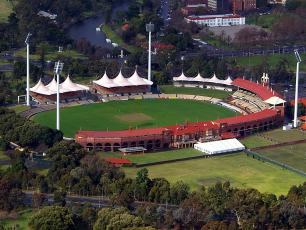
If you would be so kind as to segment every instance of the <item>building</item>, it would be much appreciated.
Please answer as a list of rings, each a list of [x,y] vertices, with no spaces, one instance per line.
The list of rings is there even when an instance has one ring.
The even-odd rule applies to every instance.
[[[245,23],[245,17],[235,14],[224,14],[222,15],[212,15],[192,16],[187,16],[185,19],[188,23],[193,22],[199,25],[210,27],[227,26],[240,25],[244,25]]]
[[[187,0],[186,5],[188,7],[194,8],[203,7],[207,7],[207,0]]]
[[[230,10],[230,0],[208,0],[208,4],[207,2],[208,8],[209,8],[214,11],[215,11],[222,13],[226,13],[224,12],[228,13]]]
[[[194,15],[206,13],[207,11],[207,0],[188,0],[185,7],[181,8],[181,12],[185,15],[189,15],[196,14]]]
[[[232,0],[232,7],[234,12],[239,11],[247,11],[256,9],[256,0]]]
[[[288,0],[270,0],[269,3],[272,4],[280,4],[285,5],[287,1]]]
[[[57,14],[52,14],[48,12],[44,11],[39,11],[37,14],[37,15],[42,17],[49,18],[51,20],[56,20],[57,16]]]
[[[104,74],[99,80],[93,81],[93,88],[94,92],[103,95],[111,96],[116,95],[122,95],[120,96],[135,94],[144,94],[150,92],[150,87],[153,83],[153,82],[143,78],[138,75],[137,70],[135,70],[134,74],[128,78],[125,78],[120,70],[119,74],[114,78],[112,79],[107,76],[107,73],[104,73]]]
[[[89,87],[85,86],[86,85],[77,84],[71,81],[70,77],[68,76],[64,82],[59,85],[60,98],[61,102],[67,102],[71,100],[80,100],[84,98],[86,98],[87,94],[89,91]],[[49,84],[45,85],[43,83],[40,79],[36,85],[31,88],[30,89],[30,93],[33,99],[38,102],[41,103],[53,103],[56,101],[57,91],[57,83],[54,77],[53,79]]]

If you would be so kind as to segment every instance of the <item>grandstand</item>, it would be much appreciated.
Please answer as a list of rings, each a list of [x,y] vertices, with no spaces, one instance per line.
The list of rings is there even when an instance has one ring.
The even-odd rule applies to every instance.
[[[72,81],[69,76],[68,76],[64,82],[60,84],[59,83],[60,100],[65,103],[84,99],[87,97],[87,93],[89,92],[89,87],[85,86],[86,85],[77,84],[73,82]],[[36,85],[31,88],[30,87],[30,92],[33,99],[37,102],[41,104],[51,104],[55,102],[56,101],[57,87],[57,83],[54,77],[53,79],[49,84],[45,85],[40,79]]]
[[[95,81],[93,81],[93,88],[94,92],[108,97],[119,96],[126,96],[136,94],[145,94],[150,92],[150,87],[153,83],[153,82],[143,78],[139,76],[136,69],[133,75],[128,78],[125,78],[120,70],[117,76],[113,79],[109,78],[106,72],[104,74],[101,78]]]
[[[187,85],[193,87],[198,84],[196,87],[207,87],[207,85],[221,88],[228,87],[232,90],[239,89],[228,99],[228,103],[218,99],[204,96],[177,94],[150,94],[115,96],[109,96],[108,100],[148,99],[181,99],[205,101],[223,106],[239,112],[243,114],[236,117],[227,118],[206,122],[196,122],[164,127],[149,129],[141,129],[133,130],[101,132],[97,131],[78,131],[75,136],[76,141],[89,150],[93,149],[97,150],[112,151],[116,151],[120,148],[135,147],[143,147],[149,150],[157,150],[165,148],[183,148],[192,147],[198,142],[205,142],[248,135],[260,131],[268,130],[274,127],[280,126],[283,122],[284,114],[283,109],[284,101],[280,95],[267,86],[252,82],[244,79],[238,78],[233,81],[229,78],[225,80],[218,79],[215,75],[211,78],[205,79],[198,74],[195,78],[187,78],[183,72],[180,76],[174,79],[175,84]]]

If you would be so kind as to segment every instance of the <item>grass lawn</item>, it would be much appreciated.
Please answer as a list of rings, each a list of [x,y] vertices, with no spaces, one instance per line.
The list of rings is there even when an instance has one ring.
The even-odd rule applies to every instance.
[[[284,131],[281,129],[277,129],[261,133],[260,135],[264,136],[264,137],[272,139],[272,140],[280,143],[292,141],[302,140],[306,139],[306,135],[301,130],[295,129]]]
[[[306,178],[289,171],[268,163],[264,163],[249,157],[242,153],[236,153],[236,154],[221,156],[205,159],[199,159],[181,162],[152,166],[148,167],[150,177],[153,178],[164,177],[172,183],[182,180],[190,185],[192,189],[196,189],[202,185],[209,186],[214,184],[218,181],[230,181],[233,186],[243,188],[252,187],[257,189],[262,192],[274,193],[278,195],[287,194],[288,191],[291,185],[302,184],[306,179]],[[123,168],[129,177],[135,177],[136,173],[141,168]]]
[[[232,92],[227,92],[225,91],[208,89],[183,87],[177,87],[170,85],[161,85],[160,88],[162,93],[171,94],[181,94],[198,95],[211,97],[223,99],[228,97],[228,96],[232,94]]]
[[[0,0],[0,23],[2,22],[6,22],[8,18],[9,15],[11,14],[13,6],[11,2],[7,0]]]
[[[100,157],[104,158],[109,157],[125,158],[130,160],[134,163],[140,164],[156,162],[169,160],[186,158],[189,157],[197,156],[201,156],[204,154],[194,149],[180,149],[178,150],[167,151],[161,152],[156,152],[150,153],[129,155],[123,156],[123,154],[119,153],[114,153],[104,152],[98,153]]]
[[[33,214],[32,210],[25,210],[27,211],[20,212],[20,216],[15,220],[10,219],[1,221],[1,223],[4,227],[6,229],[12,229],[25,230],[29,229],[28,224],[30,219]],[[18,228],[17,226],[18,224]]]
[[[0,152],[0,160],[10,160],[10,159],[1,149]]]
[[[29,107],[25,105],[14,105],[16,106],[12,106],[8,108],[14,110],[17,114],[27,110],[29,109]]]
[[[279,21],[281,17],[285,17],[287,16],[283,13],[271,13],[273,14],[259,15],[253,15],[249,16],[246,18],[246,22],[247,24],[251,24],[259,26],[266,29],[271,29],[271,28],[274,24],[275,23]]]
[[[104,24],[101,28],[101,30],[105,33],[107,38],[111,40],[112,42],[116,43],[121,47],[127,50],[128,52],[133,53],[143,50],[138,47],[129,45],[125,43],[121,37],[114,31],[112,29],[109,25]]]
[[[132,128],[142,128],[172,125],[189,121],[206,121],[226,117],[230,117],[236,114],[232,111],[220,106],[208,103],[196,101],[190,101],[175,99],[148,99],[146,100],[112,101],[111,102],[71,107],[61,109],[61,130],[64,132],[65,136],[72,137],[77,130],[120,130]],[[55,128],[56,110],[38,114],[32,119],[43,125]]]
[[[257,151],[260,153],[270,158],[275,160],[289,165],[293,167],[303,171],[306,172],[306,143],[302,143],[304,144],[300,144],[294,145],[286,146],[270,149]]]
[[[87,59],[87,57],[80,53],[75,50],[70,49],[72,50],[66,49],[64,48],[63,52],[59,53],[58,51],[58,47],[49,45],[50,44],[43,44],[45,45],[40,44],[39,46],[38,44],[37,52],[35,53],[31,53],[30,55],[30,59],[35,60],[39,60],[40,58],[39,52],[40,48],[38,47],[43,46],[44,46],[45,54],[45,60],[51,60],[55,61],[62,58],[66,58],[81,59]],[[17,50],[14,54],[14,56],[19,57],[26,57],[26,48],[24,48]]]
[[[235,60],[239,66],[250,66],[252,67],[260,64],[266,59],[269,65],[274,67],[280,60],[285,58],[286,59],[288,60],[290,70],[295,72],[296,66],[296,60],[293,53],[291,54],[281,54],[269,55],[261,56],[241,57],[237,57],[229,58],[227,59],[234,60]],[[301,71],[306,71],[306,65],[305,63],[301,63],[300,67]],[[304,59],[306,58],[306,54],[304,53],[302,54],[301,55],[302,59]]]
[[[250,136],[240,139],[240,142],[246,146],[248,148],[253,148],[257,147],[266,146],[270,145],[275,144],[274,142],[266,139],[260,136],[254,135]]]

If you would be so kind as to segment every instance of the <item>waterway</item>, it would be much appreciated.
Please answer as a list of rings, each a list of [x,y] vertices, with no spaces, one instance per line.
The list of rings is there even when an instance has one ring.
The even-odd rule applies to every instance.
[[[110,48],[114,47],[110,44],[112,43],[107,43],[106,38],[107,40],[106,34],[101,31],[96,31],[96,28],[101,27],[99,26],[105,22],[104,15],[100,14],[99,14],[95,16],[87,19],[82,22],[73,25],[68,31],[69,36],[74,40],[76,41],[82,38],[84,38],[89,41],[92,45],[99,46],[103,48]],[[113,17],[117,12],[122,11],[126,11],[128,8],[128,4],[129,3],[125,2],[122,4],[117,6],[113,9],[112,16]]]

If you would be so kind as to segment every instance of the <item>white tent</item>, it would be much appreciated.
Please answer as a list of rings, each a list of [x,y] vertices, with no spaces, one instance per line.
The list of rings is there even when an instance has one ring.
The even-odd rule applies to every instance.
[[[115,83],[114,83],[113,79],[111,79],[108,77],[106,71],[103,76],[99,79],[95,81],[92,81],[96,84],[103,87],[108,88],[118,87],[119,85]]]
[[[205,78],[203,78],[200,74],[199,72],[196,77],[192,79],[192,81],[203,82],[205,82]]]
[[[89,87],[72,82],[69,76],[70,75],[68,75],[65,81],[59,85],[64,89],[66,89],[70,91],[68,92],[76,91],[80,91],[84,90],[88,91],[89,89]]]
[[[245,149],[245,146],[240,143],[237,139],[233,138],[234,139],[229,139],[217,141],[202,143],[198,143],[194,145],[194,148],[202,152],[210,155],[217,154],[232,152],[240,151]]]
[[[47,95],[52,95],[57,93],[57,83],[55,79],[54,77],[51,82],[45,86],[40,79],[39,81],[34,87],[30,88],[30,91],[38,94]],[[60,93],[74,92],[79,91],[88,91],[89,89],[89,87],[79,84],[73,83],[70,78],[69,75],[64,82],[59,85]]]
[[[123,76],[121,70],[120,71],[116,78],[113,79],[113,82],[119,86],[122,87],[128,86],[132,86],[134,84],[130,84],[132,83],[128,81],[128,79]]]
[[[143,78],[138,75],[137,70],[138,69],[136,69],[133,75],[129,78],[128,79],[129,82],[131,82],[131,84],[136,86],[147,85],[152,85],[153,83],[153,82]]]
[[[49,95],[55,94],[54,93],[54,92],[50,90],[42,83],[41,78],[36,85],[31,88],[30,87],[30,91],[38,94]]]
[[[272,105],[276,106],[274,105],[284,104],[286,101],[276,96],[272,96],[274,97],[270,97],[269,99],[265,100],[265,102],[271,105]]]
[[[189,81],[190,79],[189,78],[185,76],[184,72],[182,71],[181,75],[178,77],[174,77],[173,80],[176,81]]]

